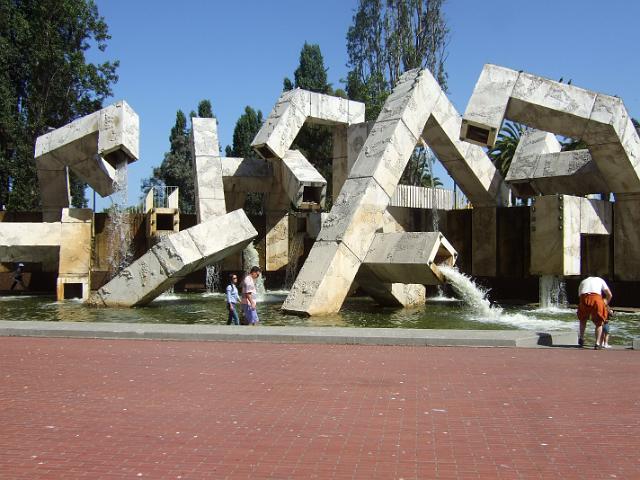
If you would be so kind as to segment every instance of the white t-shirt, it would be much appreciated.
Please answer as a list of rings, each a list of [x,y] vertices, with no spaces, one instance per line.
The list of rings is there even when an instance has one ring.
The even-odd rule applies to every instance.
[[[602,295],[603,290],[609,290],[609,288],[603,279],[599,277],[587,277],[580,283],[579,288],[579,295],[591,293],[596,293]]]

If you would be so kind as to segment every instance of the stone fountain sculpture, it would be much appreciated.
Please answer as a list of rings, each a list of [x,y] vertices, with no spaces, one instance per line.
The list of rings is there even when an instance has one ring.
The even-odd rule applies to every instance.
[[[369,277],[375,286],[382,289],[402,304],[404,300],[394,293],[394,281],[398,280],[397,276],[384,274],[385,270],[377,265],[376,251],[387,251],[387,259],[394,259],[394,249],[423,242],[421,249],[430,253],[414,266],[422,275],[408,275],[409,267],[404,270],[404,278],[420,278],[423,284],[439,284],[444,280],[436,265],[436,259],[454,263],[456,252],[441,234],[431,235],[426,232],[412,234],[397,232],[391,237],[381,232],[387,208],[409,159],[420,138],[424,139],[448,170],[454,173],[464,183],[466,190],[482,205],[496,205],[505,201],[506,188],[500,175],[481,149],[461,142],[457,136],[461,119],[432,75],[427,70],[412,70],[403,75],[387,100],[376,122],[368,135],[328,216],[323,222],[319,235],[283,306],[285,311],[303,315],[314,315],[338,312],[360,270],[372,271],[378,278]],[[368,267],[367,258],[376,266]],[[276,154],[275,148],[270,148],[270,152]],[[411,247],[413,253],[421,250]]]
[[[506,119],[521,123],[542,132],[533,131],[526,135],[514,159],[513,173],[509,173],[508,180],[520,195],[543,194],[536,198],[531,224],[532,253],[531,258],[531,271],[539,274],[580,275],[580,234],[614,235],[614,273],[619,280],[637,280],[640,267],[640,231],[637,227],[640,186],[640,138],[621,99],[506,68],[488,64],[484,67],[465,112],[460,131],[460,137],[471,143],[489,147],[494,145],[502,123]],[[557,143],[546,132],[581,140],[587,145],[587,151],[559,152]],[[601,192],[615,194],[615,204],[605,200],[594,200],[576,196]],[[615,224],[610,221],[613,213]]]

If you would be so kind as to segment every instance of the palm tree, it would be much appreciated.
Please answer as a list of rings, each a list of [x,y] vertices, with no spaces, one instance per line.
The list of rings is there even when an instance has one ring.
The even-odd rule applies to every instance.
[[[522,135],[528,128],[520,123],[507,121],[500,130],[497,141],[492,149],[488,151],[488,155],[500,172],[505,177],[507,173],[519,142]]]

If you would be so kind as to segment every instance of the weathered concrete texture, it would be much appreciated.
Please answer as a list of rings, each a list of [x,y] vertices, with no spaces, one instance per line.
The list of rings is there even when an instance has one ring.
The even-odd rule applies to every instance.
[[[191,117],[192,126],[190,140],[193,158],[203,155],[220,156],[220,148],[218,139],[217,122],[216,118],[207,118]]]
[[[340,98],[299,89],[295,89],[282,94],[274,108],[252,142],[252,146],[260,156],[266,159],[282,159],[291,146],[304,123],[308,120],[312,123],[329,124],[348,124],[364,122],[364,104]]]
[[[437,265],[444,264],[451,266],[455,263],[457,255],[456,251],[440,232],[400,232],[398,233],[377,233],[363,263],[372,274],[382,283],[409,283],[425,285],[436,285],[444,282],[444,278]]]
[[[472,275],[477,276],[488,276],[492,277],[496,276],[497,270],[497,209],[494,207],[476,207],[472,209]]]
[[[508,199],[508,190],[500,173],[495,166],[480,147],[462,141],[458,138],[462,120],[460,115],[444,93],[439,97],[430,117],[425,125],[422,136],[449,174],[474,206],[506,206]]]
[[[460,138],[480,146],[494,145],[505,115],[507,105],[518,77],[518,72],[487,63],[483,69],[474,88],[473,93],[469,101],[461,123]]]
[[[614,274],[616,280],[629,281],[640,281],[640,210],[637,205],[640,205],[640,194],[616,194],[613,206],[615,219],[614,246]]]
[[[293,204],[297,209],[308,210],[318,210],[324,207],[326,196],[326,192],[327,182],[309,161],[298,150],[288,150],[282,159],[281,174],[281,184]]]
[[[93,212],[89,209],[63,209],[60,227],[61,243],[59,253],[59,260],[57,286],[57,301],[66,299],[65,290],[67,284],[81,284],[80,298],[85,301],[89,299],[92,244],[92,230]]]
[[[273,167],[271,163],[262,159],[225,157],[222,160],[222,172],[225,195],[227,195],[238,192],[246,193],[250,192],[263,193],[271,192],[275,188]]]
[[[217,262],[243,248],[258,234],[242,210],[236,210],[164,238],[130,266],[121,271],[117,276],[99,290],[93,299],[97,305],[133,307],[146,304],[185,276],[210,264]]]
[[[581,234],[596,235],[608,235],[612,229],[612,206],[610,202],[563,195],[537,197],[531,216],[531,262],[530,273],[536,275],[558,275],[565,276],[581,274]]]
[[[199,224],[203,222],[226,213],[225,194],[223,180],[222,163],[223,159],[218,156],[201,155],[194,157],[194,163],[193,161],[195,182],[196,204],[196,211]]]
[[[329,214],[322,224],[322,228],[318,236],[318,240],[341,242],[352,251],[355,256],[364,261],[376,231],[382,225],[383,217],[389,202],[389,196],[372,177],[365,178],[349,178],[345,183]]]
[[[521,73],[493,65],[486,65],[466,110],[460,138],[491,147],[495,142],[495,135],[505,118],[528,125],[537,129],[583,140],[587,145],[592,157],[608,186],[608,191],[623,193],[640,192],[640,139],[622,101],[618,98],[596,93],[571,85],[564,84],[526,73]],[[492,81],[498,77],[509,80],[504,82]],[[473,125],[471,130],[464,125]]]
[[[68,166],[102,196],[110,195],[113,191],[114,167],[123,161],[132,162],[138,158],[139,146],[139,120],[137,115],[126,102],[121,101],[77,120],[41,136],[36,140],[35,155],[38,171],[60,170]],[[60,190],[64,188],[61,183],[55,188]],[[44,186],[47,179],[43,176],[42,181]]]
[[[10,222],[0,222],[0,262],[57,262],[61,240],[61,230],[59,222],[44,223]]]
[[[358,270],[361,262],[344,243],[333,241],[325,241],[317,240],[314,245],[307,259],[301,269],[292,288],[283,305],[282,309],[286,312],[303,315],[317,315],[338,312],[347,295]]]
[[[505,180],[519,197],[556,194],[581,195],[608,191],[608,187],[597,166],[592,160],[588,150],[581,150],[561,152],[561,146],[553,134],[536,130],[530,130],[523,134],[517,147]]]
[[[381,283],[377,276],[373,274],[366,265],[362,265],[356,277],[356,282],[361,290],[363,291],[381,306],[407,308],[423,306],[426,301],[426,290],[424,285],[418,284],[388,283]]]

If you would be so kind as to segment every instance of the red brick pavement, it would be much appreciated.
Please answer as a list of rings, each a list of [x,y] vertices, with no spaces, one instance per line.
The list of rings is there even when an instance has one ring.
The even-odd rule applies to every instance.
[[[399,479],[640,478],[640,356],[637,352],[558,349],[450,348],[304,345],[15,338],[0,338],[0,479],[139,479],[308,478],[331,479]]]

